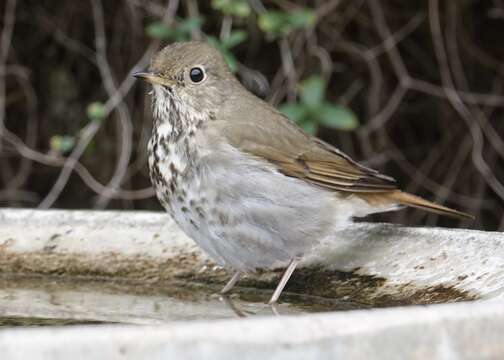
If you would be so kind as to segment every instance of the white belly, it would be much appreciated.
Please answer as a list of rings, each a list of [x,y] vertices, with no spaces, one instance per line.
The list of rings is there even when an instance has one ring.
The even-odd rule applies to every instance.
[[[219,264],[244,271],[288,262],[291,258],[305,254],[309,249],[327,236],[335,227],[344,224],[353,216],[363,216],[373,211],[363,200],[350,197],[338,199],[335,194],[308,184],[302,180],[285,176],[266,163],[254,159],[231,149],[209,152],[201,157],[197,156],[187,163],[187,154],[181,153],[184,149],[173,146],[155,161],[151,156],[149,160],[150,165],[162,179],[157,181],[153,180],[158,198],[183,231],[197,243]]]
[[[301,256],[312,246],[325,237],[335,223],[335,203],[327,192],[309,185],[300,180],[284,176],[264,164],[235,153],[231,153],[222,158],[223,154],[210,155],[197,161],[195,166],[199,166],[199,170],[191,173],[182,181],[178,181],[176,192],[184,196],[173,195],[166,201],[166,186],[156,187],[157,194],[163,204],[183,231],[192,238],[218,263],[242,270],[251,270],[262,267],[268,267],[280,262],[286,262],[295,256]],[[174,160],[168,157],[158,168],[169,170],[169,163]],[[166,176],[166,182],[173,180],[173,174]]]

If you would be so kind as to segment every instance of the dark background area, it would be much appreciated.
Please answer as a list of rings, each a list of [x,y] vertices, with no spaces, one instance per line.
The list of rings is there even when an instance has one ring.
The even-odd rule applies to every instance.
[[[464,223],[415,210],[407,210],[379,216],[378,220],[404,223],[467,227],[494,230],[503,229],[504,183],[503,159],[504,1],[379,1],[375,0],[305,1],[167,1],[113,0],[67,1],[5,0],[0,5],[0,206],[51,208],[161,209],[150,188],[145,152],[151,124],[148,88],[134,79],[131,74],[146,67],[153,52],[174,39],[205,39],[211,35],[223,44],[233,30],[246,34],[245,39],[226,50],[237,63],[237,75],[247,87],[276,106],[299,101],[299,84],[311,76],[318,76],[327,84],[326,100],[356,113],[359,124],[353,131],[319,124],[317,134],[358,160],[396,178],[403,189],[475,215],[477,221]],[[308,23],[284,25],[280,34],[257,24],[265,13],[275,14],[276,20],[303,10],[311,19]],[[200,16],[203,22],[183,31],[186,22]]]

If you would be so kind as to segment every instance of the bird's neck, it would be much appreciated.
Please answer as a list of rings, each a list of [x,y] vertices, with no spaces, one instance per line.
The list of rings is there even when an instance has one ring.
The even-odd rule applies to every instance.
[[[194,111],[183,105],[183,102],[174,101],[171,97],[166,97],[162,99],[157,98],[153,101],[152,106],[154,122],[153,123],[153,134],[159,135],[166,140],[174,142],[186,136],[192,137],[203,125],[207,121],[211,119],[213,115],[202,112]]]

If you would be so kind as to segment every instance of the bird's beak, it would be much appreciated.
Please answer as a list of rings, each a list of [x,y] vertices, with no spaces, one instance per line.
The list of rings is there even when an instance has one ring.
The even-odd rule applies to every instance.
[[[133,76],[146,82],[152,84],[166,85],[167,86],[173,85],[173,82],[153,72],[137,72],[133,74]]]

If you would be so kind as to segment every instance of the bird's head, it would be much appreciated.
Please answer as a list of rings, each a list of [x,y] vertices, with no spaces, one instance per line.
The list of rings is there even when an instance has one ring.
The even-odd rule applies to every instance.
[[[219,51],[204,42],[186,42],[184,43],[175,43],[167,46],[154,56],[148,71],[134,74],[133,75],[153,85],[152,102],[154,116],[159,121],[169,121],[169,116],[178,116],[196,121],[205,120],[212,116],[215,111],[225,101],[236,81]]]

